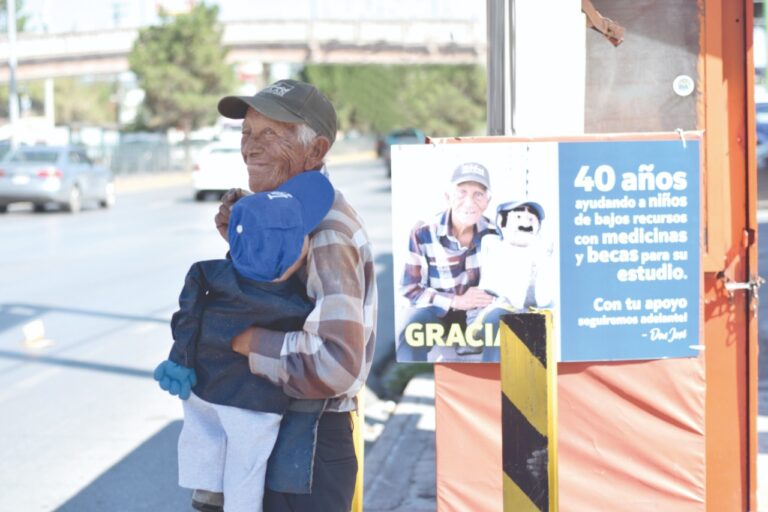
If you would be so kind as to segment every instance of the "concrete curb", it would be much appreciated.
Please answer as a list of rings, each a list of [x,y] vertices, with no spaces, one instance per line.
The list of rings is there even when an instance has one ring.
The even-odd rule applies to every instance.
[[[365,459],[364,508],[365,512],[419,512],[434,511],[436,507],[434,382],[432,374],[423,374],[411,379],[382,433]]]
[[[190,173],[182,171],[161,171],[163,172],[124,174],[119,174],[115,176],[115,190],[117,195],[124,194],[142,191],[152,189],[164,188],[183,185],[188,185],[191,187],[192,182]]]

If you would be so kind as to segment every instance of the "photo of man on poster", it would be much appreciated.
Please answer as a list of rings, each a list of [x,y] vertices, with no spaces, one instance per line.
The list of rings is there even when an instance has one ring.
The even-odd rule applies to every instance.
[[[455,362],[478,363],[499,361],[500,347],[499,322],[502,315],[527,311],[533,308],[554,308],[558,301],[558,251],[557,148],[549,144],[532,145],[525,142],[502,144],[447,144],[396,146],[393,152],[393,258],[394,268],[396,356],[398,362]]]
[[[411,231],[407,256],[399,292],[409,301],[410,306],[402,317],[403,322],[398,331],[397,357],[403,361],[455,360],[457,356],[472,356],[479,352],[463,343],[449,346],[426,346],[425,337],[455,337],[457,332],[465,333],[467,311],[486,307],[493,302],[494,296],[477,287],[480,280],[478,257],[482,237],[491,231],[490,220],[483,215],[491,199],[490,177],[487,168],[477,162],[467,162],[459,165],[453,172],[445,194],[448,207],[428,223],[419,222]]]

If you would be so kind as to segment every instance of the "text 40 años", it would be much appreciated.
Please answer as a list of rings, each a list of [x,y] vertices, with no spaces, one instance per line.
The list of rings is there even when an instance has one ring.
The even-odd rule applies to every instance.
[[[681,191],[687,189],[687,173],[683,171],[670,172],[666,171],[654,172],[655,164],[639,164],[637,172],[622,172],[620,186],[623,191],[667,191],[672,190]],[[574,186],[588,192],[596,189],[601,192],[607,192],[614,189],[617,179],[617,174],[611,165],[603,164],[595,168],[593,173],[589,165],[582,165],[579,170],[574,180]]]

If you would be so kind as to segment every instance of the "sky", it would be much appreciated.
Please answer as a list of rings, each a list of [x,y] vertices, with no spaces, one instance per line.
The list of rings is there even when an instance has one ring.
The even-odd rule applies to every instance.
[[[220,5],[220,20],[286,19],[305,19],[313,17],[343,19],[402,19],[413,18],[474,19],[484,15],[485,0],[279,0],[210,0],[206,3]],[[171,8],[184,5],[190,0],[23,0],[22,12],[30,16],[29,31],[42,32],[47,25],[49,32],[73,32],[137,27],[154,23],[157,19],[156,15],[158,3]]]

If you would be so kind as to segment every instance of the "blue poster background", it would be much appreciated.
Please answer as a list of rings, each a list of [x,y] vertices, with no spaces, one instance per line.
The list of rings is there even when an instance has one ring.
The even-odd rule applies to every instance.
[[[559,144],[561,278],[560,283],[561,361],[650,359],[698,355],[700,318],[700,150],[698,141],[659,141],[564,142]]]

